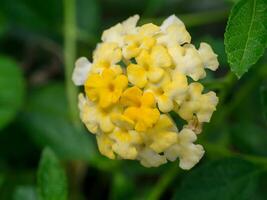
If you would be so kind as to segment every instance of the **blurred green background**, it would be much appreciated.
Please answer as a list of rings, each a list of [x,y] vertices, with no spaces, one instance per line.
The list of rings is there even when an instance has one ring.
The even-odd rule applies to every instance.
[[[267,199],[267,182],[265,170],[267,166],[267,119],[263,116],[267,106],[266,94],[267,60],[265,55],[240,81],[230,72],[224,48],[224,34],[228,16],[234,1],[228,0],[80,0],[51,0],[42,1],[28,0],[1,0],[0,13],[0,200],[33,200],[38,199],[38,192],[45,190],[53,192],[54,188],[61,187],[60,197],[53,196],[44,198],[50,200],[69,199],[74,200],[97,199],[126,200],[184,199]],[[76,91],[70,79],[75,59],[81,56],[86,56],[91,60],[92,51],[99,41],[103,30],[133,15],[138,13],[141,17],[140,23],[151,22],[158,24],[169,15],[175,14],[183,20],[192,36],[192,43],[198,47],[201,41],[209,42],[219,56],[220,68],[214,73],[209,73],[203,83],[207,89],[216,91],[220,99],[220,103],[210,123],[205,125],[198,142],[204,146],[206,154],[199,164],[189,171],[179,170],[178,161],[156,168],[144,168],[136,161],[109,160],[100,155],[97,149],[95,137],[80,127],[77,116]],[[42,151],[46,147],[48,153],[43,153],[43,162],[39,163]],[[42,181],[42,173],[48,174],[46,181]]]

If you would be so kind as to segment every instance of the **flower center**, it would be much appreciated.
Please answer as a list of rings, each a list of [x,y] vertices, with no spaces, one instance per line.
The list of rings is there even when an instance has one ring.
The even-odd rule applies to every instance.
[[[103,68],[109,68],[110,66],[110,62],[109,61],[103,60],[101,63]]]
[[[157,88],[156,93],[159,95],[163,95],[164,93],[163,89],[161,88]]]
[[[110,83],[108,86],[108,88],[112,93],[115,89],[115,88],[114,84]]]

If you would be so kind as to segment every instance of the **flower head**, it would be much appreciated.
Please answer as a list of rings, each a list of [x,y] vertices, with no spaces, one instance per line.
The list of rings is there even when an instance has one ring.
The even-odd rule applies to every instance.
[[[204,153],[202,145],[195,144],[198,135],[202,130],[203,122],[209,122],[218,102],[215,92],[203,93],[204,87],[197,81],[206,77],[205,69],[215,70],[219,67],[217,56],[207,43],[201,43],[198,49],[191,43],[191,37],[182,21],[173,15],[166,19],[160,26],[150,23],[140,26],[136,25],[140,16],[136,15],[104,31],[101,37],[102,41],[97,46],[93,54],[92,63],[83,57],[77,60],[72,78],[75,84],[84,86],[85,94],[79,94],[79,106],[81,119],[90,132],[96,135],[99,152],[112,160],[117,158],[124,159],[139,160],[141,164],[147,167],[156,167],[169,161],[180,160],[179,166],[184,169],[190,169],[200,160]],[[187,123],[182,127],[177,126],[169,113],[175,111],[179,117]]]

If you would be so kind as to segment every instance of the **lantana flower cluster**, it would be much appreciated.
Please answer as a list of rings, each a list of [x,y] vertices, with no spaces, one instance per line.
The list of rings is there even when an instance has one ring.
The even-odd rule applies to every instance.
[[[217,56],[208,43],[201,43],[198,49],[191,43],[191,37],[182,21],[174,15],[167,18],[160,26],[150,23],[140,26],[136,26],[140,16],[136,15],[104,31],[100,42],[93,53],[92,63],[85,56],[77,60],[73,75],[74,84],[84,86],[85,94],[79,94],[79,106],[81,119],[91,133],[95,134],[99,150],[102,154],[111,159],[117,158],[122,159],[139,160],[142,165],[148,167],[156,167],[170,161],[174,161],[179,157],[179,166],[183,169],[190,169],[200,160],[204,153],[203,147],[195,142],[204,122],[209,122],[213,112],[215,111],[218,99],[213,91],[203,93],[204,87],[198,81],[206,76],[206,69],[214,71],[219,67]],[[175,114],[184,121],[184,125],[178,128],[170,114]]]

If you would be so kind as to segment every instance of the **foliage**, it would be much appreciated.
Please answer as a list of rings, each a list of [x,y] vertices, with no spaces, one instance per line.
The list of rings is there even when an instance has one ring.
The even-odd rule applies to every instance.
[[[189,200],[198,199],[205,199],[209,200],[216,199],[222,200],[227,199],[252,199],[255,195],[257,185],[257,181],[260,174],[263,170],[260,168],[246,161],[240,159],[234,158],[229,158],[212,162],[196,170],[186,177],[176,192],[173,199],[185,199]],[[193,189],[194,193],[191,193]],[[209,192],[206,190],[209,189]]]
[[[42,88],[36,88],[29,97],[29,101],[26,103],[25,110],[20,116],[21,124],[27,129],[30,136],[36,143],[42,147],[49,146],[62,158],[69,159],[81,159],[86,161],[90,159],[95,154],[95,150],[91,141],[89,135],[85,134],[84,131],[78,130],[73,126],[68,118],[67,111],[67,104],[65,92],[63,85],[55,83]],[[64,141],[61,140],[64,138]]]
[[[53,151],[48,148],[47,148],[43,150],[42,156],[39,165],[37,178],[38,188],[38,192],[40,199],[45,200],[66,200],[67,198],[67,180],[66,175],[63,169],[60,165],[58,158],[56,156]]]
[[[32,0],[2,0],[0,8],[0,199],[6,200],[41,199],[45,200],[126,199],[147,199],[151,200],[162,199],[224,199],[252,199],[261,200],[266,199],[267,153],[267,91],[266,87],[267,67],[267,1],[263,0],[177,1],[149,0],[131,0],[127,1],[115,0],[82,0],[60,1],[48,0],[44,3]],[[106,159],[99,155],[94,139],[78,121],[76,99],[77,93],[70,79],[75,59],[80,56],[86,56],[91,60],[92,51],[100,40],[100,33],[108,27],[136,13],[141,15],[141,23],[150,22],[160,24],[163,19],[174,13],[184,21],[194,39],[193,43],[198,47],[200,41],[209,42],[219,57],[220,65],[218,72],[207,74],[208,79],[203,82],[206,88],[214,90],[219,96],[220,104],[210,123],[204,126],[199,142],[203,145],[206,151],[205,157],[196,167],[189,171],[178,170],[178,162],[170,163],[158,168],[144,168],[134,161],[117,161]],[[184,123],[176,120],[177,125]],[[235,74],[241,79],[237,80]]]
[[[24,81],[21,69],[19,67],[14,61],[8,58],[2,56],[1,58],[0,56],[0,129],[2,128],[11,121],[19,110],[22,105],[25,87],[24,89]]]
[[[267,0],[241,0],[232,9],[226,29],[225,38],[226,51],[227,53],[230,66],[233,72],[235,72],[238,77],[241,77],[251,66],[257,62],[257,61],[263,54],[267,44],[267,17],[266,13],[267,9]]]

